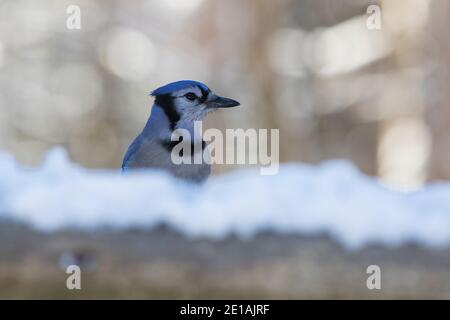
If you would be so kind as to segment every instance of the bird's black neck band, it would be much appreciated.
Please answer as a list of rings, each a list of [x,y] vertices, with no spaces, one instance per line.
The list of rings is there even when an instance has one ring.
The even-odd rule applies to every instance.
[[[176,109],[173,103],[172,97],[170,95],[166,94],[167,95],[160,95],[156,96],[155,101],[155,105],[160,107],[163,110],[167,117],[170,123],[170,127],[172,131],[174,131],[177,123],[180,119],[180,115]]]
[[[183,142],[182,140],[178,141],[172,141],[162,140],[164,141],[160,141],[160,143],[168,152],[172,152],[172,149],[177,145],[180,143],[184,143]],[[191,155],[193,155],[194,154],[196,150],[195,149],[196,144],[195,143],[191,143],[190,145],[191,151]],[[201,143],[202,147],[202,151],[206,148],[207,144],[205,141],[202,141]],[[183,149],[181,149],[180,154],[180,156],[183,156]]]

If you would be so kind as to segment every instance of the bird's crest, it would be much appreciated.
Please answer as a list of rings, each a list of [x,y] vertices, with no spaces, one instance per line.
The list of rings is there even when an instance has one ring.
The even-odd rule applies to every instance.
[[[200,88],[203,91],[210,91],[208,87],[204,84],[200,82],[192,80],[180,80],[182,81],[178,81],[170,83],[158,88],[151,92],[151,96],[157,96],[162,95],[169,94],[173,92],[196,86]]]

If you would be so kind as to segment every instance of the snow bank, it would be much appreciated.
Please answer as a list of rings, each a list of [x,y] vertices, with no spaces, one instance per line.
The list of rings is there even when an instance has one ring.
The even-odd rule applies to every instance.
[[[349,163],[342,161],[330,161],[317,166],[294,164],[281,166],[279,174],[274,176],[260,176],[257,170],[240,171],[223,176],[213,177],[204,185],[196,186],[175,179],[161,172],[148,171],[133,175],[121,176],[120,172],[86,170],[71,163],[62,149],[55,149],[49,153],[41,169],[32,169],[20,167],[11,156],[0,154],[0,217],[10,218],[28,223],[40,230],[49,231],[70,227],[89,229],[102,227],[123,228],[134,227],[149,228],[163,222],[189,236],[203,236],[217,238],[233,233],[245,238],[263,230],[307,234],[326,232],[351,249],[373,242],[396,246],[410,240],[430,246],[445,246],[450,244],[450,183],[431,185],[421,191],[407,194],[391,192],[379,185],[376,180],[362,175]]]

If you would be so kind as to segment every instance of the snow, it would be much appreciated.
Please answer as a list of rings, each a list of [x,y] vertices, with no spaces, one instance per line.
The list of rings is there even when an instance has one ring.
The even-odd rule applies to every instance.
[[[225,175],[211,177],[208,182],[200,186],[178,180],[162,172],[149,170],[122,176],[119,170],[88,170],[70,162],[64,150],[57,148],[49,152],[41,167],[34,169],[22,167],[9,155],[0,153],[0,217],[24,222],[41,231],[50,232],[64,228],[79,228],[90,230],[106,227],[119,229],[130,228],[150,228],[162,222],[190,237],[205,237],[219,239],[232,233],[246,239],[261,231],[270,230],[281,233],[310,234],[327,233],[349,248],[358,248],[369,243],[378,243],[390,246],[400,245],[411,241],[438,248],[450,245],[450,183],[433,184],[419,191],[411,193],[400,193],[391,191],[380,185],[376,179],[362,175],[351,163],[339,160],[325,162],[316,166],[301,164],[283,164],[276,176],[260,176],[258,170],[241,170]]]

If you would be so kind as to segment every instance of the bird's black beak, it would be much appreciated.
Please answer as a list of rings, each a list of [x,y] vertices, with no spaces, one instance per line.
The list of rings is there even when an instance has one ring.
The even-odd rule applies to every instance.
[[[214,108],[212,109],[223,108],[228,108],[238,106],[241,104],[237,101],[229,98],[222,97],[215,95],[206,103],[208,108]]]

